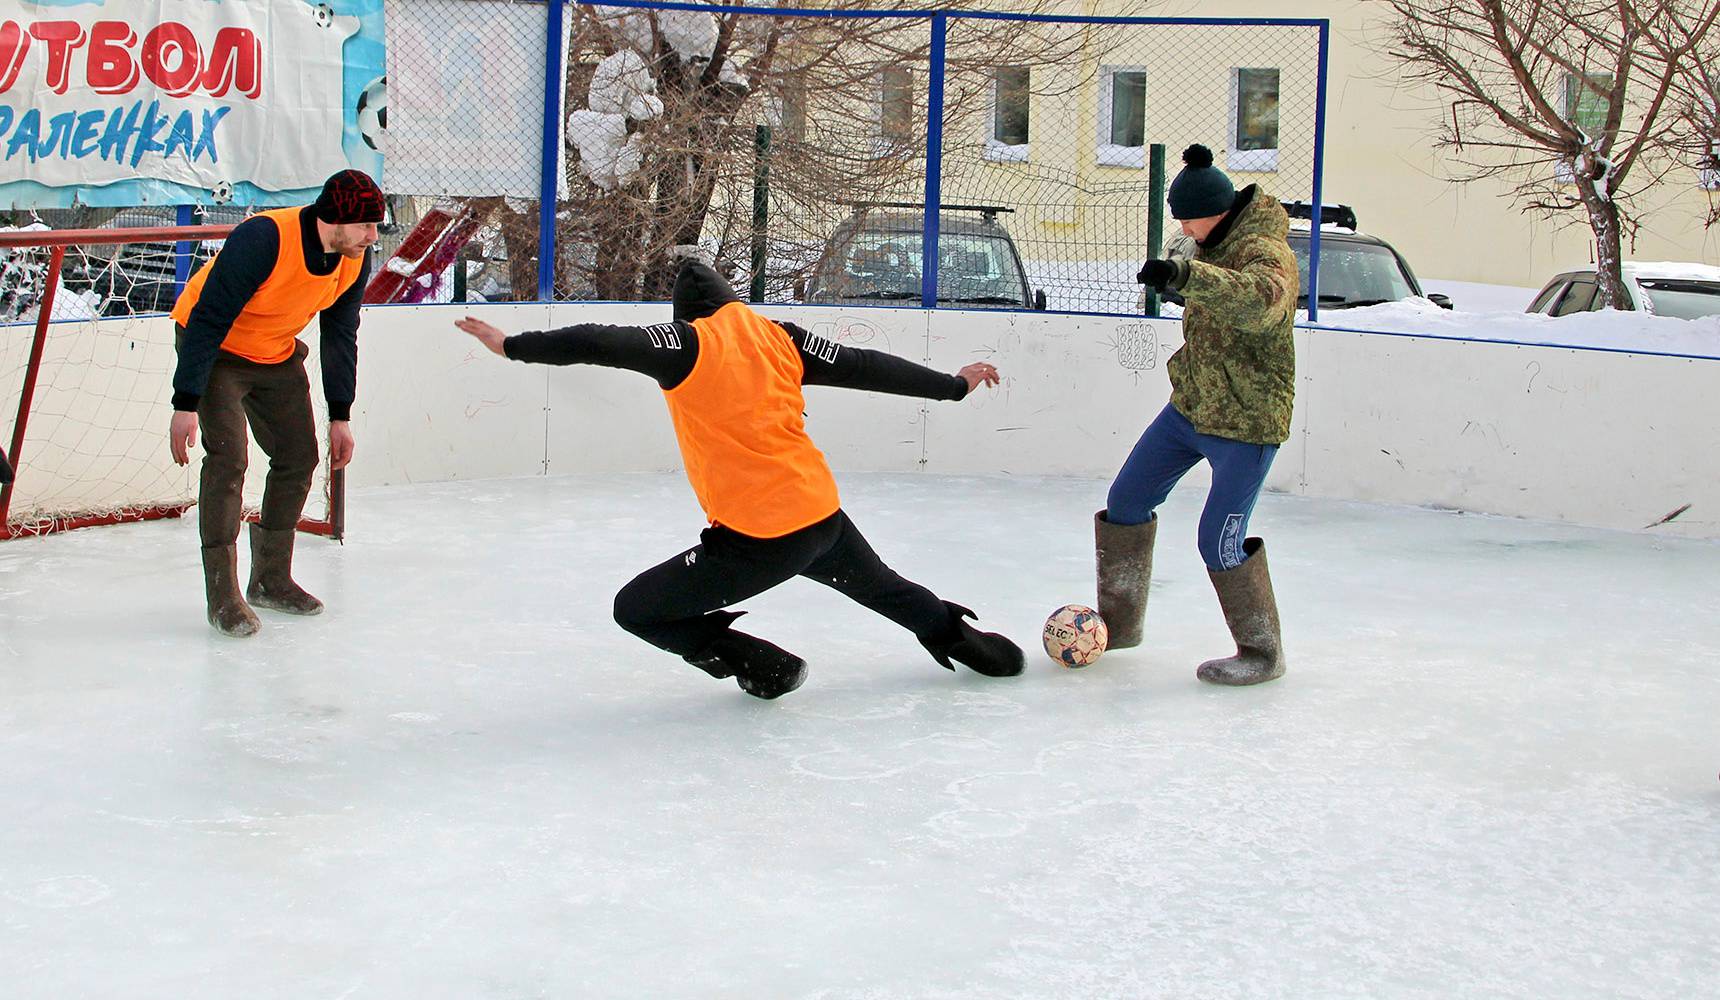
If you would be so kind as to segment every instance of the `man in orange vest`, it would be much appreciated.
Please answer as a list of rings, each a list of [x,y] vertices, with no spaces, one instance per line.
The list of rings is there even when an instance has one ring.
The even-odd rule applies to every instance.
[[[908,629],[941,665],[953,670],[952,659],[988,676],[1012,676],[1023,671],[1023,651],[1002,635],[980,632],[967,622],[975,613],[899,576],[881,561],[843,510],[829,466],[804,429],[802,384],[823,384],[936,399],[961,400],[975,387],[999,383],[995,367],[976,362],[949,376],[885,353],[842,346],[788,323],[772,322],[751,310],[714,269],[686,262],[675,279],[672,322],[645,327],[586,324],[513,336],[471,316],[455,323],[494,353],[519,361],[552,364],[595,364],[638,371],[655,379],[665,394],[689,480],[709,522],[699,544],[640,574],[617,594],[613,611],[620,626],[720,679],[733,677],[745,693],[769,700],[800,687],[807,670],[802,658],[731,626],[740,613],[722,610],[798,575],[825,584]]]
[[[382,190],[363,172],[347,169],[330,177],[313,205],[261,212],[236,226],[219,253],[190,279],[173,309],[179,354],[173,385],[170,447],[175,462],[184,466],[201,427],[205,457],[201,467],[198,504],[208,621],[227,636],[252,636],[260,627],[251,605],[298,615],[318,615],[324,605],[293,582],[291,570],[294,535],[319,457],[301,331],[320,314],[322,379],[329,417],[331,468],[341,469],[351,460],[354,444],[349,422],[356,381],[356,332],[369,266],[367,250],[375,241],[385,208]],[[251,576],[243,597],[237,586],[236,548],[248,451],[247,423],[270,460],[259,523],[251,525]]]

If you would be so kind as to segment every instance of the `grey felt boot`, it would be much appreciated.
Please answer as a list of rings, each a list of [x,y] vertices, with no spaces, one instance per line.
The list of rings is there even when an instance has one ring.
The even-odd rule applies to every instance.
[[[307,616],[320,614],[324,607],[322,602],[299,587],[292,579],[291,573],[295,531],[291,529],[279,530],[264,529],[259,524],[250,524],[252,556],[251,574],[246,596],[253,605],[290,614]]]
[[[1094,515],[1099,611],[1108,631],[1107,650],[1136,647],[1141,641],[1152,568],[1153,549],[1158,521],[1156,517],[1144,523],[1133,525],[1119,525],[1108,522],[1105,510]]]
[[[210,625],[225,635],[237,637],[254,635],[260,628],[259,620],[240,594],[237,584],[236,545],[221,546],[204,546],[202,552],[206,591],[207,617]]]
[[[1286,669],[1281,644],[1280,621],[1270,578],[1263,539],[1249,538],[1244,541],[1245,561],[1235,569],[1209,573],[1230,631],[1237,646],[1236,656],[1204,662],[1197,670],[1198,679],[1214,684],[1241,686],[1261,683],[1281,677]]]

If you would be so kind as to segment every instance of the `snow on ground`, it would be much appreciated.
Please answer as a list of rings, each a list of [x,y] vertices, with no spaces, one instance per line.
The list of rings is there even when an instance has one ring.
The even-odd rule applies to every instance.
[[[1720,629],[1712,595],[1717,544],[1492,518],[1267,495],[1257,509],[1285,622],[1289,675],[1259,689],[1215,690],[1192,677],[1200,659],[1227,651],[1225,631],[1192,538],[1202,494],[1191,485],[1164,506],[1145,646],[1066,672],[1037,652],[1019,679],[945,672],[897,628],[806,581],[745,603],[744,625],[808,656],[812,675],[801,691],[765,704],[623,634],[609,620],[611,594],[643,566],[680,553],[700,524],[678,474],[485,481],[354,492],[349,543],[300,542],[299,579],[330,603],[320,619],[269,615],[254,640],[223,640],[204,625],[194,519],[0,543],[0,977],[9,1000],[103,997],[626,998],[747,996],[815,1000],[1101,1000],[1694,998],[1712,995],[1720,960],[1712,930],[1719,893]],[[1093,596],[1091,515],[1107,484],[1080,479],[840,475],[849,511],[887,561],[1030,646],[1051,609]]]
[[[1420,279],[1425,293],[1432,294],[1444,294],[1450,297],[1456,311],[1480,313],[1511,312],[1524,312],[1539,290],[1535,288],[1438,279]]]
[[[1370,307],[1322,311],[1319,325],[1352,330],[1389,332],[1468,339],[1720,357],[1720,316],[1688,321],[1654,316],[1640,312],[1602,311],[1581,313],[1558,318],[1519,312],[1476,313],[1443,310],[1424,299],[1412,299]]]

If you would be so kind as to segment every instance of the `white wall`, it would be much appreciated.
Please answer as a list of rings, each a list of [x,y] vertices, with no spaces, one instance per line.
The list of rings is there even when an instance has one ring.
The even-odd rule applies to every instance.
[[[1303,328],[1296,333],[1300,382],[1293,431],[1274,467],[1268,486],[1294,493],[1562,520],[1605,527],[1640,530],[1688,503],[1690,509],[1655,532],[1720,539],[1720,462],[1713,445],[1720,422],[1720,361]],[[1169,398],[1165,362],[1180,343],[1179,323],[1115,317],[784,306],[763,310],[858,346],[882,349],[950,371],[977,359],[996,363],[1007,380],[960,403],[930,402],[814,386],[807,390],[809,427],[837,470],[928,471],[950,474],[1074,475],[1095,477],[1094,505],[1141,431]],[[578,322],[643,323],[665,319],[663,305],[476,305],[370,307],[361,330],[359,398],[353,417],[359,449],[348,479],[353,487],[506,476],[677,469],[679,458],[661,394],[648,378],[629,372],[524,365],[489,355],[451,322],[472,311],[512,332]],[[157,359],[121,393],[104,373],[100,393],[131,401],[114,422],[152,469],[187,490],[190,476],[165,461],[169,364]],[[35,476],[31,461],[93,448],[84,422],[43,418],[34,421],[24,455],[26,476]],[[53,355],[59,372],[101,371],[73,325],[56,324]],[[170,332],[133,326],[113,331],[123,344],[171,345]],[[59,374],[40,398],[59,414],[85,411],[62,400],[72,384]],[[253,455],[254,477],[260,487],[261,455]]]
[[[1275,464],[1270,487],[1310,495],[1446,507],[1640,530],[1686,503],[1691,509],[1656,532],[1720,538],[1720,465],[1711,446],[1720,420],[1720,362],[1542,347],[1328,331],[1298,330],[1299,391],[1294,430]],[[838,470],[926,470],[950,474],[1113,475],[1144,426],[1169,397],[1164,363],[1181,341],[1176,322],[1084,316],[782,306],[764,312],[950,371],[981,358],[999,365],[1007,382],[956,405],[813,387],[808,390],[809,428]],[[505,475],[674,469],[680,465],[661,395],[649,380],[629,372],[526,366],[484,354],[450,322],[469,308],[512,331],[549,324],[661,322],[663,305],[400,306],[369,310],[364,326],[354,485]]]

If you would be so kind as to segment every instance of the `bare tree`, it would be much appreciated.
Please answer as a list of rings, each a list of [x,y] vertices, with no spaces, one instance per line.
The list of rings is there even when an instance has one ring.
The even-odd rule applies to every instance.
[[[1515,180],[1514,199],[1551,218],[1581,216],[1593,231],[1602,306],[1629,308],[1622,284],[1622,244],[1639,226],[1632,203],[1672,171],[1688,168],[1691,101],[1679,98],[1694,93],[1705,43],[1720,11],[1720,0],[1383,0],[1392,10],[1390,55],[1412,80],[1434,87],[1443,105],[1436,145],[1453,152],[1458,181],[1500,176]]]
[[[1681,108],[1679,133],[1685,157],[1697,171],[1703,187],[1708,193],[1708,212],[1705,223],[1709,227],[1720,221],[1720,142],[1720,31],[1709,37],[1691,61],[1691,71],[1680,78],[1679,100]]]
[[[926,17],[779,17],[757,14],[668,11],[574,5],[566,99],[570,196],[558,205],[557,287],[583,287],[600,299],[666,298],[672,277],[671,252],[677,245],[712,242],[720,263],[747,271],[758,124],[773,125],[769,158],[774,282],[782,286],[811,265],[834,224],[856,203],[918,198],[923,181],[931,27]],[[998,66],[1089,67],[1106,43],[1085,27],[965,18],[949,31],[943,121],[946,134],[955,134],[988,108],[991,82]],[[979,5],[979,0],[837,0],[830,11],[958,10]],[[518,203],[501,210],[513,260],[535,253],[534,206]],[[1035,96],[1081,85],[1065,74],[1035,73]],[[1030,0],[1020,13],[1044,13],[1055,0]]]

